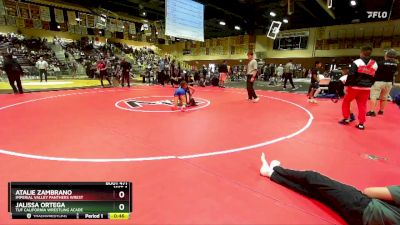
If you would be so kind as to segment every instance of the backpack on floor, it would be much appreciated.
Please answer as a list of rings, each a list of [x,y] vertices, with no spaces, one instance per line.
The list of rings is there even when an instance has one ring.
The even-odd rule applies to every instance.
[[[394,102],[399,106],[400,106],[400,93],[398,93],[394,98]]]

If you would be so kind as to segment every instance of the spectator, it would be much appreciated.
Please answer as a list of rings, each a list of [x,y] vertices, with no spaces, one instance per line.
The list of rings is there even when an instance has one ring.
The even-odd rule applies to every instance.
[[[378,97],[380,101],[380,108],[377,115],[383,115],[385,107],[387,103],[388,94],[389,95],[393,85],[395,76],[398,72],[398,61],[396,60],[397,56],[397,52],[393,49],[386,52],[384,60],[378,63],[378,68],[376,72],[375,78],[375,82],[371,89],[370,100],[370,110],[367,114],[367,116],[376,116],[375,110],[377,102]]]
[[[225,59],[223,62],[224,63],[220,65],[219,70],[219,87],[224,88],[225,88],[225,81],[227,77],[228,71],[227,63]]]

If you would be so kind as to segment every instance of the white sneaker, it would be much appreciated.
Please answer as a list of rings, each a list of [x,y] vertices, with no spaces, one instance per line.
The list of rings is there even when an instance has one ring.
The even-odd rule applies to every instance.
[[[254,103],[260,102],[258,101],[260,100],[259,97],[256,98],[252,100]]]

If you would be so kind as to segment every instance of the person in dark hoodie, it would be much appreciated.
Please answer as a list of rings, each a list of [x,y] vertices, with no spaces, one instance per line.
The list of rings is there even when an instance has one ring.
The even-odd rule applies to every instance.
[[[348,125],[350,122],[350,103],[355,99],[357,103],[359,114],[358,112],[358,117],[359,123],[355,127],[363,131],[365,128],[364,124],[366,120],[367,103],[370,93],[371,86],[374,84],[374,77],[376,72],[378,68],[376,61],[370,58],[372,51],[372,47],[368,46],[361,47],[360,58],[354,61],[350,67],[349,74],[346,81],[345,86],[347,86],[347,92],[345,96],[343,101],[342,108],[343,119],[339,123],[343,125]]]
[[[4,62],[3,69],[6,73],[8,77],[9,82],[15,94],[19,93],[23,95],[23,90],[20,77],[23,75],[23,71],[19,63],[14,59],[13,59],[11,54],[7,54],[4,58],[5,58]],[[14,86],[16,82],[17,86]]]

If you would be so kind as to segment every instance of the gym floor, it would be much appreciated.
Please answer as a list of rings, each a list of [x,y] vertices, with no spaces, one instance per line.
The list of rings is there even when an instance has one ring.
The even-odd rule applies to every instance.
[[[400,183],[400,144],[398,124],[400,120],[399,108],[393,104],[388,105],[385,115],[367,119],[365,132],[358,130],[353,126],[340,126],[337,122],[341,117],[341,102],[335,103],[329,100],[320,100],[318,104],[308,104],[304,94],[267,91],[257,91],[262,100],[257,104],[246,101],[247,95],[244,89],[206,87],[197,89],[195,96],[199,105],[186,112],[172,111],[166,101],[171,100],[174,89],[170,87],[148,86],[136,86],[129,89],[118,88],[69,90],[53,92],[39,92],[21,95],[0,95],[0,168],[3,172],[0,181],[0,215],[1,224],[82,224],[82,221],[12,221],[7,211],[7,182],[14,181],[132,181],[134,186],[133,193],[134,208],[131,220],[114,222],[120,224],[344,224],[342,219],[327,207],[278,185],[259,175],[261,152],[265,152],[268,160],[277,159],[287,168],[314,170],[361,189],[370,186],[382,186]],[[85,221],[84,224],[109,224],[111,221]]]

